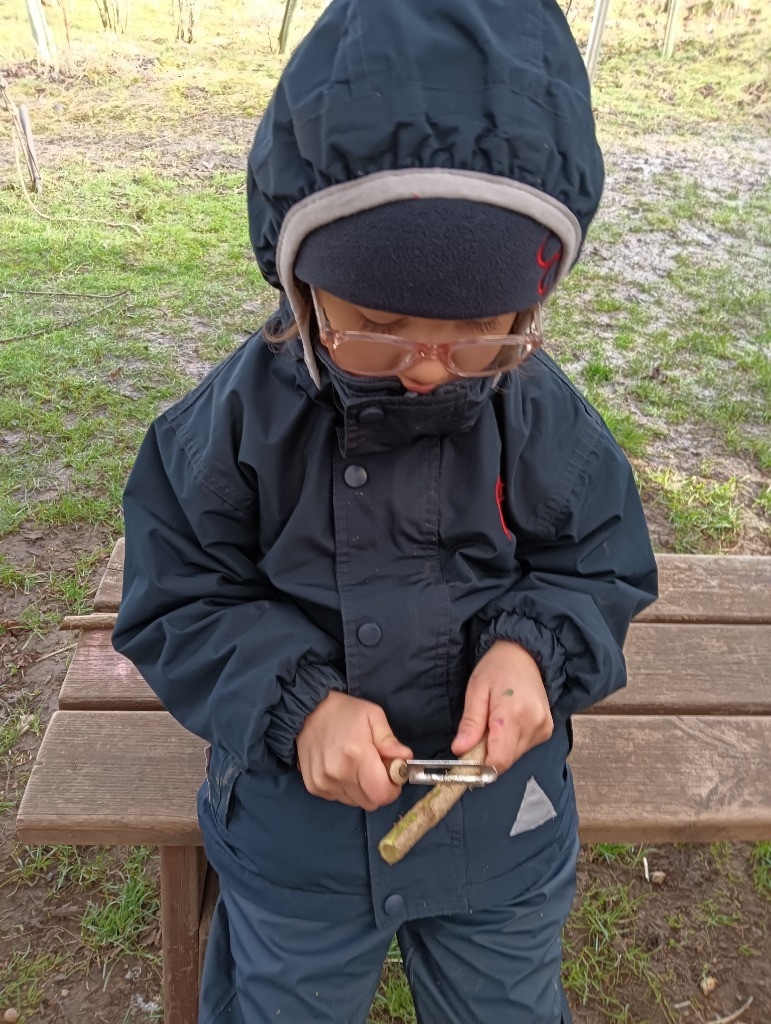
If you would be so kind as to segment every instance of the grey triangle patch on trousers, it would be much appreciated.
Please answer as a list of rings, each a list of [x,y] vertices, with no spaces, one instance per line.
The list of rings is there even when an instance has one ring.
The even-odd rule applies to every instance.
[[[536,828],[558,816],[550,800],[532,776],[527,781],[524,795],[515,821],[510,832],[511,837]]]

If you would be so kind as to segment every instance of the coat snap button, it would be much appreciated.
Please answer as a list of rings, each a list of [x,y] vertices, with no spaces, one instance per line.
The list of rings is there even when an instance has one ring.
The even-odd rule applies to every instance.
[[[356,465],[349,465],[344,472],[344,479],[347,485],[353,488],[357,488],[363,486],[367,480],[367,472],[362,466]]]
[[[376,646],[380,641],[382,636],[382,632],[379,626],[375,623],[366,623],[359,627],[357,634],[359,641],[366,646]]]
[[[378,406],[371,406],[361,410],[358,415],[358,420],[363,424],[373,424],[382,421],[385,415],[384,410]]]
[[[397,892],[386,897],[383,906],[384,911],[387,915],[395,917],[404,915],[406,910],[406,903],[404,897]]]

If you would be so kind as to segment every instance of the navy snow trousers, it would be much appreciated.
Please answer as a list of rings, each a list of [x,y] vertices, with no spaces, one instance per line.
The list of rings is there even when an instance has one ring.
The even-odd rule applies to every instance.
[[[572,1021],[560,980],[561,934],[575,891],[578,837],[565,845],[564,855],[535,887],[505,905],[472,914],[406,920],[396,933],[420,1024],[568,1024]],[[365,1024],[392,938],[391,929],[378,929],[370,912],[339,922],[321,922],[271,913],[223,885],[212,923],[203,973],[199,1024]]]

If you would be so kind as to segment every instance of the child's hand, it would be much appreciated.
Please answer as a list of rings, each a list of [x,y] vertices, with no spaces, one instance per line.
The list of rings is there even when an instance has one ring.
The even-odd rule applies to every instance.
[[[307,790],[313,795],[372,811],[393,802],[402,789],[391,782],[382,758],[412,758],[412,751],[395,738],[381,706],[334,690],[308,716],[297,739],[298,764]]]
[[[533,657],[518,644],[498,639],[479,661],[470,678],[467,689],[463,717],[451,749],[456,756],[462,756],[488,732],[487,759],[501,774],[509,769],[513,763],[529,750],[550,738],[553,731],[553,722],[540,671]]]

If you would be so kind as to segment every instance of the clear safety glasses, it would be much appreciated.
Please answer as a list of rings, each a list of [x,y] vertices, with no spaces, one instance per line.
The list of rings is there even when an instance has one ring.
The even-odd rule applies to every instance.
[[[517,367],[542,343],[536,311],[526,334],[482,335],[439,345],[432,345],[386,334],[337,330],[331,326],[316,289],[311,289],[321,339],[340,368],[355,375],[378,377],[399,374],[423,359],[437,359],[446,369],[458,376],[467,378],[493,376]]]

